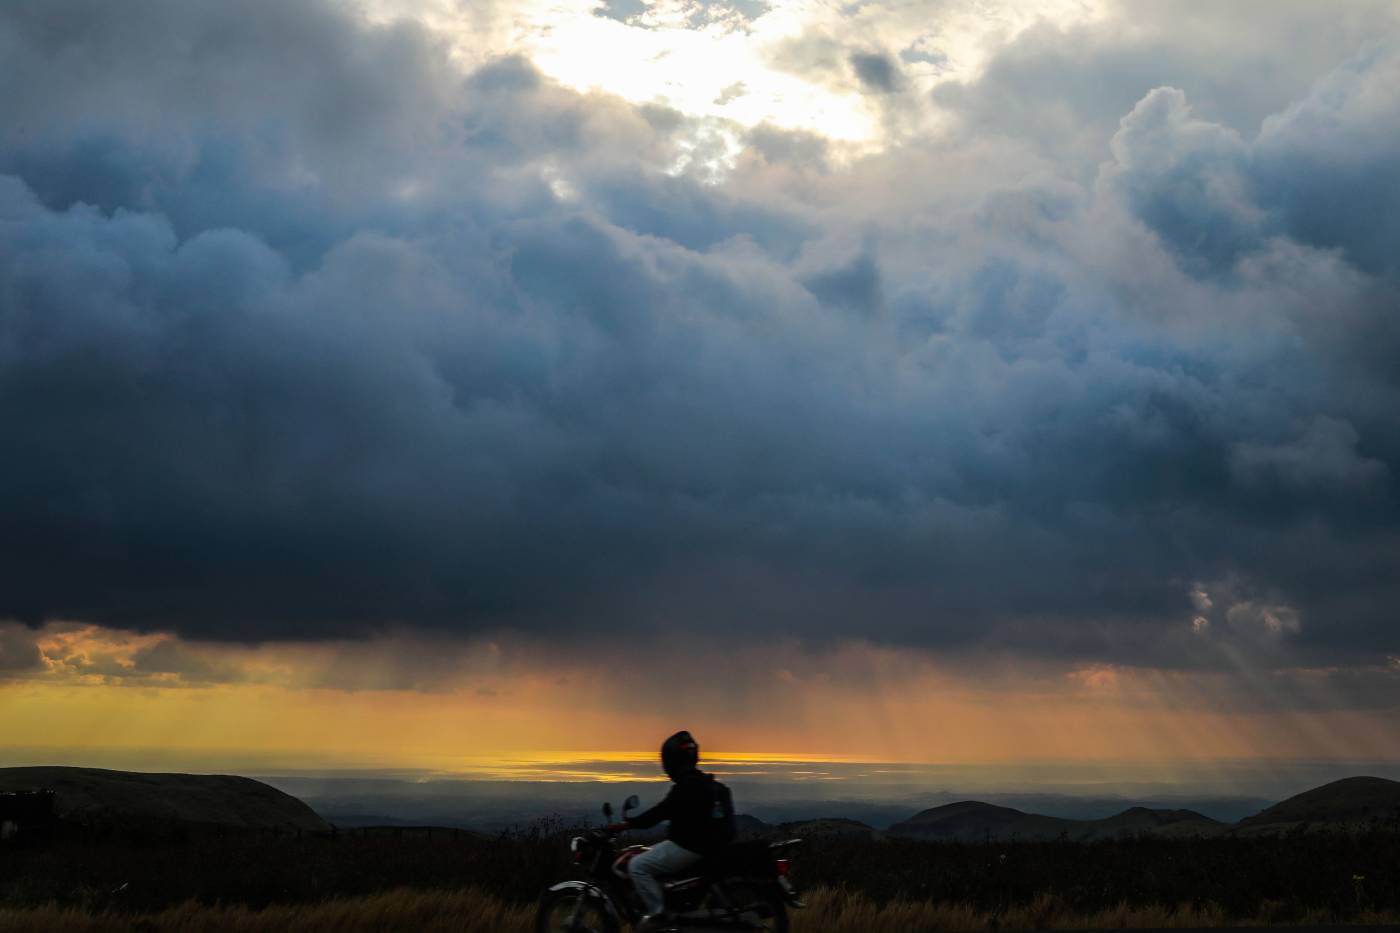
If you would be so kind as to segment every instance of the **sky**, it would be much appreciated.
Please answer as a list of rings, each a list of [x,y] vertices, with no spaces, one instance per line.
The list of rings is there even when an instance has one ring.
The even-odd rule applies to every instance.
[[[141,768],[404,768],[488,776],[579,777],[578,761],[637,761],[679,727],[728,760],[993,766],[1026,778],[1071,761],[1182,780],[1210,762],[1400,762],[1400,8],[1390,1],[930,0],[432,0],[50,1],[0,4],[0,586],[0,759]]]

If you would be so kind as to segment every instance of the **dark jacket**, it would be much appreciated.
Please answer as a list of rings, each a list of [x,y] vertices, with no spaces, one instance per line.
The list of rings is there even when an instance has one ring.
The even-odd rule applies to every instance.
[[[678,777],[665,798],[655,806],[628,820],[630,826],[645,829],[669,819],[668,838],[682,848],[702,854],[712,854],[734,840],[735,830],[732,800],[728,789],[710,775],[696,769]]]

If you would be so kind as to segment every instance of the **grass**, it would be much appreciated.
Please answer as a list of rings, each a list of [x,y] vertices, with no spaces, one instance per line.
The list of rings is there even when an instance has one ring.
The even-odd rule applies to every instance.
[[[73,907],[49,906],[25,910],[0,910],[0,930],[4,933],[100,933],[129,930],[138,933],[253,933],[257,931],[317,931],[323,933],[381,933],[398,930],[431,933],[524,933],[532,930],[533,908],[511,904],[477,891],[429,891],[399,889],[363,897],[339,898],[313,904],[272,905],[258,910],[242,905],[202,905],[193,901],[155,913],[133,914],[111,909],[95,912]]]
[[[1357,833],[1300,832],[1274,838],[1175,840],[1131,838],[1093,842],[950,843],[817,837],[795,852],[795,873],[812,907],[794,914],[793,933],[920,933],[937,930],[1002,931],[1009,930],[1400,923],[1400,832],[1387,829]],[[453,930],[504,933],[528,930],[540,890],[571,873],[565,827],[544,825],[525,832],[489,837],[466,833],[387,830],[325,837],[223,833],[157,837],[119,833],[57,836],[41,844],[0,846],[0,931],[265,931]]]
[[[1193,929],[1237,926],[1333,925],[1340,919],[1326,912],[1294,913],[1271,904],[1262,905],[1259,913],[1249,917],[1233,917],[1216,904],[1151,905],[1133,906],[1124,901],[1107,909],[1084,911],[1074,909],[1064,898],[1044,893],[1028,903],[1011,906],[1002,911],[990,911],[967,904],[930,901],[895,900],[879,904],[860,895],[825,888],[814,890],[808,899],[809,909],[794,914],[793,933],[932,933],[936,931],[988,931],[1135,929]],[[1346,922],[1366,925],[1395,924],[1400,918],[1396,913],[1365,912],[1349,915]]]
[[[193,901],[154,913],[132,913],[111,909],[95,912],[76,907],[48,906],[25,909],[0,909],[0,933],[108,933],[115,930],[139,933],[256,933],[275,931],[318,933],[380,933],[397,930],[451,933],[532,933],[533,907],[511,904],[478,890],[426,891],[403,888],[361,897],[337,898],[313,904],[275,905],[257,909],[241,905],[203,905]],[[993,913],[969,905],[898,900],[880,904],[860,895],[824,888],[810,892],[808,909],[793,914],[793,933],[933,933],[937,931],[984,931],[1128,929],[1183,929],[1226,926],[1329,925],[1338,919],[1323,912],[1278,917],[1267,906],[1254,918],[1231,918],[1218,906],[1132,907],[1125,903],[1103,911],[1076,912],[1055,896],[1043,895],[1030,903]],[[1395,924],[1400,915],[1365,912],[1347,918],[1354,924]]]

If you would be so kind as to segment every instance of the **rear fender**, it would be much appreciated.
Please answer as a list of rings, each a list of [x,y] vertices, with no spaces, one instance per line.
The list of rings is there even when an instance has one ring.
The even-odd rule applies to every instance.
[[[623,920],[611,896],[600,887],[589,882],[576,880],[568,880],[552,885],[547,891],[552,892],[581,891],[586,898],[600,902],[610,917],[620,928],[623,924]]]

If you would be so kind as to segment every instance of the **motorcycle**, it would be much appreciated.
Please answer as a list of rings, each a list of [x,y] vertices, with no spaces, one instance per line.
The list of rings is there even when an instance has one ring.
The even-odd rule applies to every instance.
[[[790,860],[784,855],[787,849],[802,842],[798,838],[772,843],[761,840],[733,843],[721,852],[705,858],[693,870],[664,882],[667,906],[677,930],[743,930],[788,933],[788,909],[804,906],[790,878]],[[581,877],[553,884],[542,895],[536,922],[536,933],[619,933],[624,925],[636,925],[644,911],[628,874],[628,863],[648,846],[620,844],[617,833],[599,828],[571,838],[570,848]],[[635,794],[623,802],[623,816],[640,805]],[[613,811],[610,803],[603,804],[603,815],[611,822]]]

